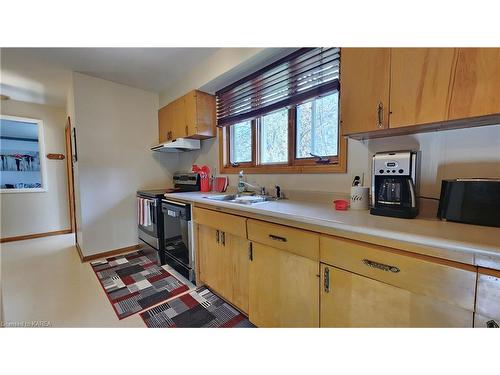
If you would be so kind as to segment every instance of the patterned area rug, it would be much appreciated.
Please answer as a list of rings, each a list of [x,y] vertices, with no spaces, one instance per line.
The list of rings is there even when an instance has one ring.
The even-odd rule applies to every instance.
[[[135,252],[110,258],[104,260],[91,262],[91,265],[108,297],[119,319],[124,318],[175,296],[189,289],[186,285],[156,264],[156,254],[152,251],[139,250]]]
[[[244,315],[220,298],[214,294],[206,287],[202,286],[196,290],[178,297],[170,301],[164,303],[140,314],[146,325],[151,328],[200,328],[235,327],[239,328],[248,327],[255,327]]]

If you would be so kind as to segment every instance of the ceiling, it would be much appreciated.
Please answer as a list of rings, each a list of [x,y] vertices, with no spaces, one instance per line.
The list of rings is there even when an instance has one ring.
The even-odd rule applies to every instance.
[[[218,48],[1,48],[1,70],[0,81],[2,94],[8,95],[11,99],[58,106],[64,106],[71,79],[71,72],[78,72],[153,92],[159,93],[171,84],[177,81],[186,73],[218,50]]]

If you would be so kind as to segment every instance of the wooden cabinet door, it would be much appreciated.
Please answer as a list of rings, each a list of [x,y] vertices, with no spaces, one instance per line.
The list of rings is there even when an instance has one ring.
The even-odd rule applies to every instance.
[[[472,327],[473,317],[473,312],[447,303],[432,297],[417,294],[365,277],[327,265],[321,263],[321,273],[322,281],[320,302],[321,306],[321,327]]]
[[[186,121],[186,113],[185,98],[181,97],[172,103],[173,107],[173,121],[172,119],[173,127],[172,129],[173,133],[173,139],[182,138],[187,136]]]
[[[449,114],[449,119],[452,120],[500,113],[500,48],[459,48],[458,57]]]
[[[244,312],[248,313],[249,257],[249,242],[244,238],[234,235],[202,225],[198,225],[198,238],[199,274],[200,280],[211,288],[212,290]]]
[[[390,110],[389,127],[393,128],[446,121],[448,114],[457,50],[453,48],[391,48]]]
[[[478,276],[476,300],[476,313],[474,323],[474,327],[486,327],[494,325],[500,325],[500,271],[483,268],[479,268]]]
[[[158,112],[159,136],[159,142],[161,143],[166,142],[172,139],[173,135],[172,128],[173,130],[173,123],[174,117],[173,113],[174,107],[172,104],[168,104],[160,109]]]
[[[319,327],[319,266],[318,262],[278,249],[252,242],[253,248],[250,264],[249,305],[249,320],[259,327]]]
[[[224,281],[223,265],[224,258],[223,249],[220,245],[220,231],[203,225],[198,225],[198,242],[199,270],[200,280],[212,288],[217,292],[221,293],[224,287]]]
[[[248,309],[249,297],[248,293],[249,283],[249,242],[247,239],[223,232],[222,249],[222,265],[221,269],[223,281],[221,295],[231,303],[244,312],[248,314]]]
[[[343,135],[374,131],[388,128],[389,108],[390,62],[390,48],[341,48],[340,77],[340,97],[341,103],[340,108],[341,130]]]

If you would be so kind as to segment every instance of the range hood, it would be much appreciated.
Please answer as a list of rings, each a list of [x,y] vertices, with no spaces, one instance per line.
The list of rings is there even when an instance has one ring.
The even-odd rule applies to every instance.
[[[182,152],[196,150],[200,150],[200,140],[194,139],[181,138],[177,138],[177,139],[157,145],[151,148],[152,151],[165,152]]]

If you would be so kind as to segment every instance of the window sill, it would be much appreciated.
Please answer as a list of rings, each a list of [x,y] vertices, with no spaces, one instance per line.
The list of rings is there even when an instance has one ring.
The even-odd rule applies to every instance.
[[[346,166],[339,164],[330,164],[328,165],[304,165],[300,166],[276,165],[272,165],[247,167],[243,166],[239,167],[221,167],[221,173],[226,174],[238,174],[242,169],[245,173],[252,174],[268,174],[272,173],[279,174],[303,174],[326,173],[346,173]]]

